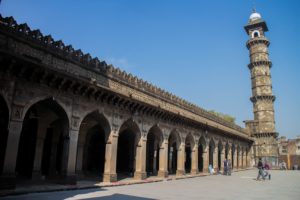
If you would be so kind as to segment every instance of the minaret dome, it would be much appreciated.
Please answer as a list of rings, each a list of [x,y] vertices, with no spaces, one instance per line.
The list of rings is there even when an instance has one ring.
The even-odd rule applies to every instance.
[[[255,11],[250,15],[249,19],[251,23],[252,22],[258,20],[262,18],[260,14]]]

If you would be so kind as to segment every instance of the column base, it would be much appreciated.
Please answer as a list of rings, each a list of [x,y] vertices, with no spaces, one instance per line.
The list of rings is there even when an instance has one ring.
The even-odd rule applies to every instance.
[[[117,174],[103,174],[103,182],[116,182],[117,180]]]
[[[204,168],[203,171],[203,173],[209,173],[209,172],[208,168]]]
[[[147,176],[146,172],[135,172],[134,175],[134,179],[137,180],[143,180],[147,178]]]
[[[168,171],[163,171],[159,170],[158,173],[158,177],[165,178],[169,177],[168,176]]]
[[[46,177],[42,175],[41,172],[37,171],[35,172],[33,172],[32,175],[32,180],[44,180],[45,178]]]
[[[14,176],[7,176],[3,175],[1,176],[0,177],[0,190],[9,189],[15,189],[16,187],[16,177]]]
[[[191,172],[192,175],[195,175],[199,173],[199,170],[197,169],[192,169]]]
[[[177,170],[176,172],[176,176],[181,176],[185,175],[185,171],[183,170]]]
[[[68,176],[64,176],[60,178],[57,182],[60,184],[67,185],[76,185],[77,183],[77,179],[76,175],[66,175]],[[55,180],[57,179],[54,179],[55,183],[56,182]]]

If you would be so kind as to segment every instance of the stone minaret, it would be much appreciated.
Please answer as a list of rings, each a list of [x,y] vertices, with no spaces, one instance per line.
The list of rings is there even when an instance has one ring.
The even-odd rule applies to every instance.
[[[275,129],[274,110],[273,104],[275,100],[275,97],[272,92],[272,87],[270,69],[272,64],[269,58],[269,54],[268,47],[270,43],[268,39],[264,36],[268,29],[266,22],[262,19],[260,14],[255,11],[251,15],[248,24],[244,27],[250,39],[247,42],[247,48],[249,49],[250,57],[250,63],[248,66],[251,72],[252,92],[252,96],[250,99],[253,105],[254,120],[249,121],[245,121],[246,125],[250,132],[251,136],[255,138],[255,143],[253,146],[253,151],[255,162],[260,158],[274,166],[277,166],[278,162],[278,146],[276,141],[277,133]]]

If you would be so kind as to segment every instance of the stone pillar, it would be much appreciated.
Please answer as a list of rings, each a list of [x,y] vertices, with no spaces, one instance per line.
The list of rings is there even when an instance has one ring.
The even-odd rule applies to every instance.
[[[134,179],[138,180],[142,180],[147,178],[146,169],[146,152],[147,138],[145,137],[141,137],[140,141],[137,147],[136,148],[136,164],[134,176]]]
[[[228,160],[230,160],[231,165],[232,165],[232,148],[228,148]],[[232,170],[233,166],[229,166]]]
[[[43,154],[44,140],[46,138],[42,137],[37,137],[36,144],[35,153],[33,169],[32,175],[32,179],[41,179],[42,174],[41,173],[42,158]]]
[[[32,178],[33,179],[41,179],[42,173],[41,175],[41,171],[42,159],[43,155],[44,141],[46,136],[47,130],[47,126],[43,124],[44,125],[39,124],[38,130],[37,132],[37,136],[35,152],[33,169]]]
[[[50,162],[49,171],[49,175],[52,176],[57,176],[56,165],[57,149],[60,135],[59,130],[58,128],[57,130],[57,127],[53,129],[53,135],[51,147]]]
[[[181,176],[185,174],[185,144],[183,143],[181,143],[179,149],[178,148],[177,159],[177,167],[176,176]]]
[[[84,144],[85,143],[81,142],[79,144],[78,142],[77,150],[77,154],[76,169],[76,173],[77,175],[81,175],[82,174],[83,160],[84,148]]]
[[[75,173],[76,165],[77,146],[79,130],[70,129],[69,133],[68,144],[67,161],[67,167],[66,178],[66,182],[69,184],[76,184],[76,171]]]
[[[235,149],[234,156],[234,164],[233,169],[237,169],[238,162],[238,158],[236,157],[238,157],[238,153],[237,149]]]
[[[0,189],[6,189],[15,188],[15,183],[16,185],[15,178],[15,172],[19,142],[20,136],[21,134],[23,121],[13,120],[12,119],[9,123],[9,132],[7,140],[7,144],[6,148],[4,161],[3,166],[3,170],[2,174],[0,178]]]
[[[218,173],[218,148],[215,147],[213,153],[213,167],[216,173],[217,171]]]
[[[110,134],[110,135],[106,144],[105,159],[105,167],[104,171],[103,182],[113,182],[117,181],[116,166],[117,154],[118,140],[118,136],[116,132],[112,131]]]
[[[207,144],[206,146],[203,150],[203,171],[204,173],[208,173],[209,159],[209,148]]]
[[[241,169],[242,167],[242,153],[241,149],[238,153],[238,168]]]
[[[157,168],[156,170],[157,161],[158,151],[156,148],[154,151],[152,166],[153,170],[153,174],[156,174],[157,172]]]
[[[223,173],[224,167],[225,153],[225,149],[223,146],[221,153],[221,166],[220,171],[222,171]]]
[[[199,173],[198,164],[198,144],[195,144],[192,150],[192,157],[191,161],[192,159],[191,168],[191,174],[197,174]]]
[[[244,155],[244,150],[242,150],[241,155],[241,168],[244,169],[245,167],[245,163],[244,158],[245,160]]]
[[[158,175],[159,177],[163,177],[164,178],[168,176],[168,139],[165,139],[162,144],[162,145],[159,150],[159,168]]]
[[[248,150],[246,153],[246,159],[247,165],[246,163],[247,167],[252,167],[251,162],[251,150]]]
[[[77,153],[76,170],[76,172],[77,176],[81,176],[83,172],[82,173],[83,164],[84,150],[86,139],[86,134],[88,130],[89,129],[84,128],[80,128],[79,134],[78,136]]]

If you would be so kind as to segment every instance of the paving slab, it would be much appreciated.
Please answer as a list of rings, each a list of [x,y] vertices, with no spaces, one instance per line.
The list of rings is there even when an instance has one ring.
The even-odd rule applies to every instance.
[[[56,192],[42,193],[36,193],[14,196],[9,196],[1,198],[0,199],[15,199],[19,200],[28,199],[32,200],[55,199],[65,199],[69,200],[82,199],[97,200],[108,199],[135,199],[140,200],[147,199],[173,199],[177,200],[188,199],[210,199],[214,200],[225,199],[229,199],[248,200],[252,199],[259,200],[265,199],[272,200],[300,200],[300,171],[284,171],[274,170],[270,171],[271,175],[271,180],[260,181],[256,181],[257,170],[248,170],[233,173],[232,176],[215,175],[209,176],[199,177],[169,181],[165,180],[163,181],[144,184],[125,185],[120,187],[100,187],[92,189],[88,189]]]

